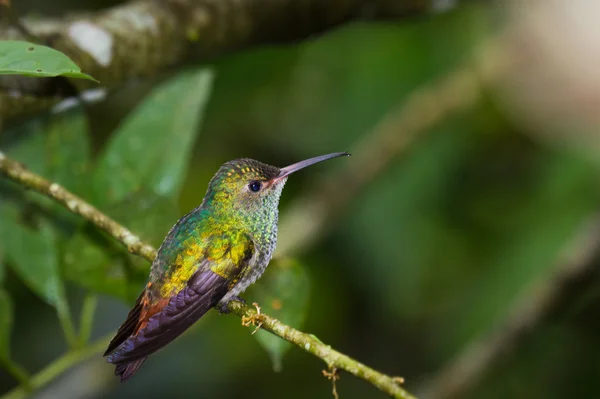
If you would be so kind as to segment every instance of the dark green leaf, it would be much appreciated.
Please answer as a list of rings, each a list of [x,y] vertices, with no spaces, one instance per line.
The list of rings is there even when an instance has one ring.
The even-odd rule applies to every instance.
[[[130,300],[129,285],[129,278],[127,271],[126,259],[123,250],[107,238],[100,239],[96,237],[92,238],[83,233],[79,233],[69,241],[64,249],[63,270],[67,279],[93,292],[106,294],[126,300]]]
[[[203,69],[179,74],[156,88],[133,112],[122,124],[100,157],[94,180],[97,203],[101,204],[114,203],[121,200],[128,194],[144,187],[154,190],[157,194],[165,196],[176,196],[180,189],[196,135],[211,88],[212,75],[210,71]]]
[[[36,77],[50,77],[61,76],[94,80],[91,76],[81,72],[80,68],[64,54],[52,48],[23,41],[18,41],[4,40],[0,42],[0,75],[15,74]]]
[[[44,134],[47,123],[47,118],[41,117],[27,120],[23,123],[3,133],[0,137],[0,145],[4,152],[11,157],[24,165],[29,169],[36,173],[44,173],[46,164],[45,149],[45,144],[46,138]]]
[[[23,164],[29,169],[57,183],[78,194],[85,194],[84,188],[88,179],[85,175],[89,168],[90,160],[90,147],[86,116],[83,108],[78,106],[67,112],[31,119],[8,131],[0,137],[0,145],[9,156]]]
[[[308,305],[309,291],[309,278],[304,268],[298,262],[291,260],[278,260],[271,263],[264,276],[253,286],[250,295],[260,306],[264,313],[294,327],[300,327],[304,320]],[[263,330],[259,330],[255,335],[258,341],[265,349],[271,358],[274,370],[279,372],[282,368],[282,359],[286,351],[291,347],[290,343]]]
[[[46,169],[45,177],[80,195],[86,194],[90,178],[86,175],[90,166],[90,146],[86,115],[82,107],[77,107],[68,111],[52,116],[45,127],[43,134],[45,135]]]
[[[57,248],[55,231],[44,223],[37,231],[21,224],[18,219],[18,209],[5,206],[0,211],[2,222],[0,229],[0,237],[5,246],[6,256],[15,272],[26,284],[30,289],[52,306],[61,306],[65,303],[64,292],[59,273],[57,261]]]
[[[65,249],[64,267],[67,278],[82,286],[87,288],[94,292],[105,293],[128,301],[137,294],[140,286],[146,280],[149,263],[140,257],[128,254],[125,248],[99,232],[94,228],[90,228],[85,235],[82,231],[73,239],[69,241]],[[147,192],[140,192],[130,196],[117,205],[110,207],[109,215],[127,226],[144,240],[156,246],[160,244],[177,219],[178,213],[174,204],[169,198],[159,197]]]
[[[0,290],[0,358],[8,359],[10,356],[10,335],[13,322],[13,309],[11,300],[7,292],[1,289]]]
[[[0,287],[1,287],[5,277],[5,271],[6,267],[5,260],[5,253],[4,244],[0,243]],[[2,204],[0,201],[0,206],[1,208]],[[1,228],[0,231],[1,233]]]

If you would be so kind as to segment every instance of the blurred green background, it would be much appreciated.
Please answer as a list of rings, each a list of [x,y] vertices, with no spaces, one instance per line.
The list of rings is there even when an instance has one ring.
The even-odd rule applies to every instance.
[[[522,290],[551,273],[563,248],[598,207],[597,167],[575,151],[536,140],[508,117],[490,92],[482,100],[468,111],[452,116],[421,136],[355,197],[321,240],[297,256],[301,298],[294,325],[364,363],[389,374],[405,376],[407,389],[413,392],[468,343],[501,322]],[[148,104],[159,82],[135,81],[86,110],[76,109],[62,115],[52,131],[54,116],[6,126],[0,138],[0,148],[35,171],[66,185],[157,246],[176,219],[200,203],[209,179],[224,161],[245,156],[280,166],[314,155],[353,149],[393,107],[403,102],[415,89],[446,74],[465,61],[487,35],[499,29],[500,9],[473,1],[446,12],[395,22],[356,22],[298,44],[251,49],[218,58],[208,66],[215,76],[203,117],[193,122],[200,100],[188,93],[185,101],[166,106],[164,98]],[[59,229],[54,240],[42,241],[38,252],[56,254],[56,268],[61,270],[72,313],[76,319],[88,289],[100,292],[91,338],[107,335],[120,325],[145,279],[145,263],[125,256],[117,245],[38,196],[24,193],[2,180],[0,232],[7,247],[0,255],[0,280],[15,306],[10,348],[12,359],[31,372],[38,371],[68,349],[55,311],[16,270],[46,261],[44,257],[25,261],[11,254],[35,252],[26,234],[15,234],[10,225],[17,222],[31,235],[44,235],[46,230]],[[331,398],[331,383],[321,376],[322,362],[293,347],[283,359],[281,372],[274,372],[270,357],[238,319],[211,312],[185,335],[149,359],[131,382],[121,386],[99,355],[67,372],[34,397],[53,398],[199,397],[204,398]],[[599,388],[598,285],[592,282],[566,310],[544,322],[512,353],[501,360],[468,397],[477,398],[533,398],[594,397]],[[149,169],[162,167],[161,151],[175,141],[190,141],[165,151],[165,160],[182,166],[163,173],[182,183],[163,197],[141,186],[112,198],[102,198],[105,188],[120,184],[131,186],[105,156],[135,106],[146,108],[141,120],[153,114],[173,128],[193,132],[179,136],[159,123],[138,121],[138,143],[125,148],[123,164],[140,163]],[[280,208],[282,215],[292,200],[310,194],[316,182],[343,169],[352,157],[308,169],[288,180]],[[59,15],[65,10],[81,10],[82,2],[27,0],[14,5],[24,13]],[[337,389],[342,399],[386,397],[365,382],[343,373]],[[157,80],[180,87],[199,79],[199,66],[193,65]],[[18,383],[0,368],[0,394]],[[107,1],[88,1],[85,9],[99,9],[114,4]],[[250,302],[265,294],[252,288],[244,296]],[[268,269],[263,290],[281,269]],[[67,166],[49,160],[65,156]],[[147,146],[158,151],[148,156]],[[96,176],[90,188],[88,175]]]

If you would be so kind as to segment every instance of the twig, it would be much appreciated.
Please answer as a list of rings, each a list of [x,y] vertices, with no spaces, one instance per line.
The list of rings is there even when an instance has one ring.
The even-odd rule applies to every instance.
[[[421,397],[431,399],[448,399],[462,397],[482,379],[498,361],[528,336],[542,321],[550,316],[564,303],[570,303],[572,298],[581,292],[580,286],[589,280],[589,275],[595,270],[600,242],[600,220],[596,219],[587,222],[581,232],[574,237],[556,268],[545,280],[531,286],[519,300],[515,302],[512,312],[497,328],[482,338],[471,343],[430,380],[425,382]]]
[[[0,151],[0,172],[12,180],[26,188],[34,190],[53,199],[73,212],[80,215],[96,225],[127,247],[130,252],[152,261],[156,253],[155,249],[144,243],[136,236],[113,220],[86,202],[55,183],[49,181],[31,172],[18,163],[8,158]],[[394,378],[381,373],[337,351],[317,340],[310,335],[299,331],[267,315],[261,314],[259,319],[262,324],[262,328],[294,344],[321,359],[329,365],[342,369],[370,383],[384,392],[395,398],[410,399],[415,398],[395,382]],[[33,377],[31,385],[34,389],[40,387],[73,365],[104,348],[106,342],[102,341],[86,347],[79,351],[75,351],[53,363],[45,370]],[[238,302],[229,302],[228,309],[233,313],[241,317],[256,319],[258,311]],[[22,392],[18,388],[7,395],[2,399],[13,399],[22,397],[14,392]]]

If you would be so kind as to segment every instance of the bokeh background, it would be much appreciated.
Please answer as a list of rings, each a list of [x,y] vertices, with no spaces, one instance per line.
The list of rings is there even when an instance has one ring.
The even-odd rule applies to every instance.
[[[335,151],[353,151],[356,157],[328,162],[293,176],[285,187],[280,208],[283,215],[332,181],[360,155],[361,145],[377,132],[378,124],[425,87],[435,91],[436,83],[468,65],[481,86],[475,100],[418,133],[348,200],[340,212],[327,220],[318,239],[293,256],[300,273],[289,284],[302,299],[292,325],[317,336],[335,348],[387,374],[404,376],[409,392],[423,393],[437,373],[469,344],[498,329],[515,308],[535,303],[536,294],[518,302],[532,287],[553,277],[566,249],[576,244],[582,228],[595,220],[598,207],[598,113],[600,78],[595,59],[599,53],[593,25],[599,7],[590,1],[507,2],[503,4],[473,1],[398,22],[356,22],[296,44],[252,48],[216,58],[205,66],[215,72],[212,90],[197,132],[180,194],[161,222],[137,222],[139,233],[157,246],[173,222],[201,202],[208,180],[224,161],[244,156],[281,166],[312,156]],[[211,312],[184,336],[149,359],[133,380],[121,386],[99,355],[77,365],[33,397],[54,398],[200,397],[205,398],[331,398],[331,383],[322,376],[323,363],[295,347],[284,355],[280,372],[274,372],[271,357],[236,317]],[[572,294],[493,364],[490,369],[462,398],[593,398],[600,388],[599,295],[597,276],[592,272]],[[15,305],[10,347],[13,359],[30,372],[37,372],[68,349],[55,310],[29,289],[11,266],[14,259],[0,255],[4,268],[3,285]],[[180,68],[166,75],[129,83],[85,111],[93,160],[101,157],[121,123],[160,83],[182,72]],[[100,290],[91,338],[102,337],[119,327],[144,279],[139,271],[127,283],[131,293],[110,296],[110,288]],[[20,13],[61,16],[64,12],[100,9],[114,5],[115,1],[14,1]],[[76,259],[88,265],[79,271],[122,265],[122,254],[86,225],[82,233],[102,243],[110,256],[91,259],[93,252]],[[386,397],[367,383],[344,373],[336,386],[342,399]],[[30,134],[20,121],[4,125],[0,148],[26,164],[17,151]],[[90,284],[86,277],[65,280],[72,313],[77,315]],[[143,192],[127,196],[125,210],[138,209],[156,194]],[[0,368],[0,392],[10,391],[18,382]],[[26,220],[39,197],[30,197],[19,220]],[[14,188],[4,187],[5,200],[15,205]],[[509,53],[508,68],[497,78],[493,66],[505,63]],[[251,302],[263,294],[251,289],[244,296]],[[510,48],[495,59],[488,49]],[[129,159],[145,158],[144,146]],[[67,240],[60,248],[61,254],[70,253]],[[343,195],[344,185],[327,196]],[[198,65],[187,65],[186,72],[198,70]],[[397,141],[403,140],[403,130],[398,128]],[[455,91],[456,98],[473,95]]]

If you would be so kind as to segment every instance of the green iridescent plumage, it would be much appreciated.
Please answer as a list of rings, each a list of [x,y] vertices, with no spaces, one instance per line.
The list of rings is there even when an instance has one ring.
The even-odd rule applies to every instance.
[[[278,203],[284,185],[289,174],[317,162],[348,154],[344,153],[334,153],[300,162],[281,169],[249,159],[240,159],[225,163],[213,177],[201,205],[180,219],[171,229],[160,248],[151,269],[148,284],[109,346],[105,354],[110,362],[116,365],[116,373],[124,381],[131,377],[150,354],[166,345],[182,333],[212,307],[219,305],[223,308],[229,300],[235,298],[262,275],[274,251],[277,233]]]

